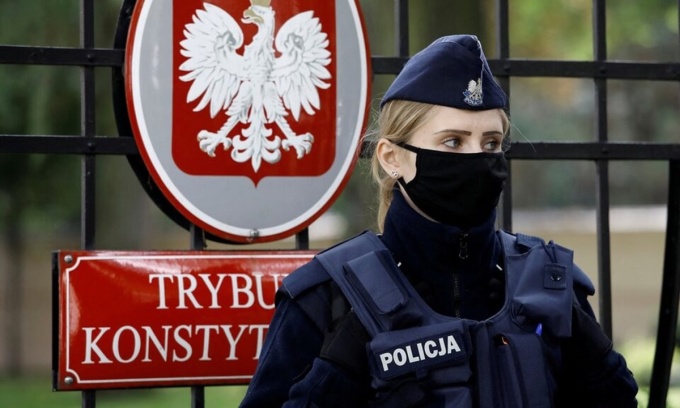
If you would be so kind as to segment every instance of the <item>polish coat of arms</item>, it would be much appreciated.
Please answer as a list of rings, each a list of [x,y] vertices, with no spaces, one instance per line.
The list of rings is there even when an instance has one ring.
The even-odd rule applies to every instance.
[[[316,135],[308,131],[296,133],[290,123],[299,121],[302,115],[314,115],[321,107],[320,91],[330,88],[332,76],[328,68],[331,61],[328,37],[313,10],[300,12],[287,19],[276,32],[276,13],[268,0],[250,0],[250,6],[244,10],[239,20],[243,25],[256,25],[256,32],[241,51],[246,41],[242,27],[234,16],[215,4],[206,3],[194,12],[191,22],[183,27],[179,51],[184,60],[179,66],[179,80],[190,84],[185,102],[192,105],[194,112],[208,110],[211,119],[223,113],[226,117],[221,127],[201,129],[194,137],[201,151],[207,156],[216,157],[219,150],[230,151],[231,160],[238,163],[250,163],[253,172],[257,174],[264,162],[274,165],[280,161],[284,152],[293,152],[298,160],[311,154]]]

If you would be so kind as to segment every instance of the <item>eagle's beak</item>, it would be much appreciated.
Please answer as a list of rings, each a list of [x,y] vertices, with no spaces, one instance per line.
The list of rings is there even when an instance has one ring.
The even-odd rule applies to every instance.
[[[256,14],[252,8],[253,7],[250,7],[244,11],[243,17],[243,22],[248,23],[264,23],[264,21],[260,16]]]

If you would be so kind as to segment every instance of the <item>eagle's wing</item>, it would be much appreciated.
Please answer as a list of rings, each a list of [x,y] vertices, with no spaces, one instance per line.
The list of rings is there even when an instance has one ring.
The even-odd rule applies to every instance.
[[[319,109],[320,102],[317,88],[326,89],[331,85],[323,81],[331,78],[331,73],[325,68],[331,61],[331,55],[327,48],[329,44],[327,34],[321,31],[321,25],[318,18],[314,17],[312,11],[306,11],[291,18],[281,26],[275,40],[276,49],[282,54],[276,59],[274,68],[270,74],[275,83],[278,93],[282,98],[287,109],[289,108],[297,121],[302,107],[309,114],[313,114],[315,109]]]
[[[185,39],[180,42],[182,55],[188,58],[185,62],[180,65],[179,69],[188,73],[179,77],[181,81],[193,81],[187,95],[187,103],[191,103],[203,94],[202,98],[193,111],[200,111],[210,104],[210,113],[212,118],[221,110],[227,109],[238,90],[242,80],[247,75],[243,66],[243,57],[235,52],[243,45],[243,33],[235,19],[223,9],[208,3],[204,3],[204,9],[198,9],[193,17],[193,22],[186,25],[184,32]]]

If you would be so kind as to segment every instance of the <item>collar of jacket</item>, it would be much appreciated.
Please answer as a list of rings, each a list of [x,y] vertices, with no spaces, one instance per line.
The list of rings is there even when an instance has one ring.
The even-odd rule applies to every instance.
[[[496,270],[496,265],[501,249],[496,237],[495,225],[496,213],[492,212],[487,220],[480,225],[464,230],[456,226],[443,224],[426,219],[409,206],[398,188],[395,187],[393,200],[386,215],[382,240],[391,251],[407,276],[416,286],[418,282],[425,281],[433,298],[428,303],[439,313],[452,315],[454,306],[453,294],[457,292],[461,297],[455,301],[460,302],[463,310],[463,315],[470,315],[464,311],[477,307],[475,298],[482,302],[487,298],[489,280]],[[467,259],[460,259],[461,240],[465,240],[467,247]]]

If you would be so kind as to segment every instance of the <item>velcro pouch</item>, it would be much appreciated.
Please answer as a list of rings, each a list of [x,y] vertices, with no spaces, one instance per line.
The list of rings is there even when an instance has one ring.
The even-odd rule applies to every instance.
[[[558,338],[564,338],[571,335],[571,306],[573,295],[573,275],[572,271],[573,261],[573,251],[552,243],[539,245],[520,255],[512,255],[508,257],[508,269],[521,273],[515,288],[510,288],[514,293],[512,304],[512,312],[515,319],[520,325],[529,326],[541,323],[543,330]]]
[[[406,282],[390,254],[387,250],[369,252],[344,264],[344,270],[347,280],[354,290],[345,293],[360,319],[369,333],[374,336],[381,332],[393,330],[409,326],[418,325],[422,320],[422,312],[411,299]],[[368,319],[367,313],[373,318]]]

